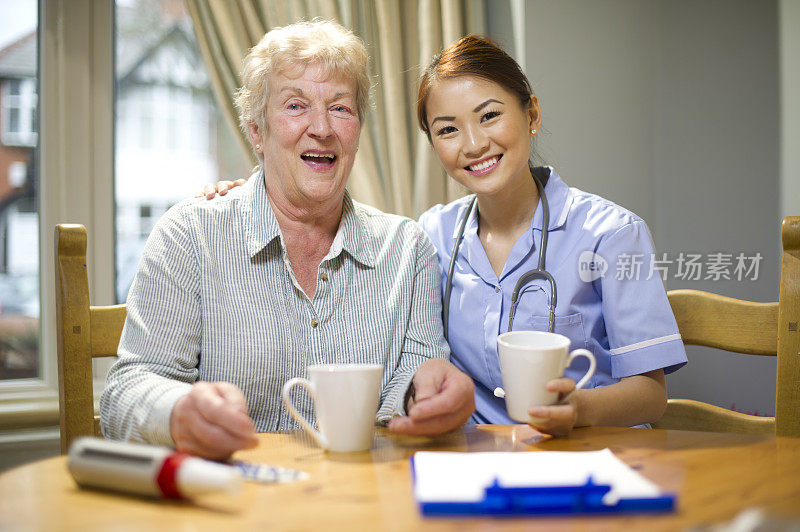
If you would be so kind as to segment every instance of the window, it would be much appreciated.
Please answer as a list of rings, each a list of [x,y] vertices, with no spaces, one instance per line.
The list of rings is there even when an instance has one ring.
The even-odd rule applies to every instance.
[[[40,375],[39,340],[39,261],[38,246],[31,244],[39,241],[38,188],[36,167],[37,129],[37,0],[0,3],[0,18],[13,23],[0,26],[0,381],[36,378]]]
[[[0,115],[0,123],[2,127],[2,143],[7,146],[22,146],[32,148],[36,146],[37,137],[36,126],[37,128],[36,111],[37,100],[36,89],[36,79],[35,74],[31,77],[20,78],[8,78],[3,80],[0,92],[0,98],[2,102],[2,111]],[[26,61],[33,60],[32,69],[36,69],[36,47],[32,46],[26,56],[20,59]],[[30,38],[35,46],[35,33],[31,33]],[[6,69],[6,75],[10,74]],[[0,71],[0,77],[4,73]]]
[[[139,259],[140,248],[155,223],[170,206],[191,196],[207,182],[246,175],[251,167],[217,109],[182,0],[99,0],[88,2],[20,0],[0,3],[0,44],[0,408],[0,432],[29,426],[52,427],[58,418],[54,296],[53,226],[58,222],[82,223],[88,230],[87,268],[93,304],[105,305],[124,300]],[[97,399],[106,368],[95,365]],[[37,437],[57,438],[57,429],[46,428]],[[49,81],[39,86],[37,64]],[[42,39],[48,39],[48,46],[38,47],[40,22]],[[12,136],[12,144],[4,143],[6,131]],[[27,432],[12,437],[25,442]],[[39,141],[49,147],[39,153]],[[40,184],[38,168],[47,180]]]

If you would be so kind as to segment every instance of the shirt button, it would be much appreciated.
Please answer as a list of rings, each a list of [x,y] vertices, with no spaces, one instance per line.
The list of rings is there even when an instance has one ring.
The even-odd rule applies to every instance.
[[[498,293],[501,291],[501,287],[499,286],[495,286],[495,292]]]
[[[324,273],[321,273],[320,277],[322,281],[328,281],[328,277],[326,273],[322,272]]]
[[[316,328],[318,325],[318,321],[316,319],[312,319],[310,324],[312,328]]]

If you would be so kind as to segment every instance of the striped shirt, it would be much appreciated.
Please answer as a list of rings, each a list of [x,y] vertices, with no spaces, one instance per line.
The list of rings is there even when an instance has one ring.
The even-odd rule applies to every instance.
[[[403,413],[403,398],[417,367],[428,358],[448,358],[449,350],[442,334],[440,277],[436,252],[429,238],[414,221],[356,203],[346,193],[339,227],[329,252],[319,266],[316,294],[309,300],[295,279],[278,224],[266,195],[262,172],[244,186],[212,201],[191,198],[173,207],[157,224],[148,240],[126,303],[128,314],[120,342],[118,361],[110,370],[101,403],[101,426],[105,437],[172,445],[168,422],[174,404],[197,381],[230,381],[243,391],[258,432],[298,428],[280,400],[282,385],[292,377],[307,377],[306,366],[323,363],[377,363],[385,365],[377,421],[384,422]],[[313,404],[304,393],[295,399],[299,412],[314,423]]]

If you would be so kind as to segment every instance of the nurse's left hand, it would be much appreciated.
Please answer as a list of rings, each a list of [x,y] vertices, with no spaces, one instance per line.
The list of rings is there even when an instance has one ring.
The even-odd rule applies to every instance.
[[[389,430],[395,433],[409,435],[423,435],[430,436],[442,434],[455,429],[464,424],[475,410],[474,397],[474,385],[472,379],[462,372],[450,362],[439,359],[429,359],[418,368],[413,380],[415,390],[414,397],[409,399],[407,406],[408,415],[394,418],[388,425]]]
[[[533,406],[529,408],[528,412],[531,417],[546,418],[544,422],[533,423],[529,424],[540,432],[556,436],[568,436],[578,421],[578,405],[575,394],[571,395],[562,405],[561,402],[566,395],[575,390],[575,380],[564,377],[549,381],[546,385],[546,389],[551,392],[558,392],[558,398],[559,404],[548,406]]]
[[[222,180],[214,184],[206,184],[202,191],[195,194],[195,197],[204,197],[208,200],[213,199],[216,195],[225,196],[229,190],[246,184],[247,179],[238,179],[234,181],[226,180]]]

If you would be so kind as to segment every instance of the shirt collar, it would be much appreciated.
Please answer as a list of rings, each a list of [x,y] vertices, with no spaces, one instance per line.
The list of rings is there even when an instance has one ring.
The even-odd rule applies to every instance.
[[[368,267],[376,267],[377,250],[375,247],[377,243],[376,239],[369,230],[369,226],[364,218],[365,214],[362,209],[357,209],[348,191],[346,191],[343,200],[342,215],[337,233],[328,256],[333,257],[337,255],[343,250],[360,263]]]
[[[248,252],[251,259],[277,238],[281,238],[280,228],[266,193],[263,169],[250,176],[243,192],[242,213]],[[366,266],[373,268],[376,264],[377,251],[374,246],[375,239],[371,237],[363,213],[357,210],[347,190],[343,199],[342,215],[337,232],[326,259],[335,257],[344,250],[355,259]]]
[[[549,173],[549,178],[544,188],[549,208],[549,218],[548,231],[558,230],[564,227],[573,199],[572,190],[563,181],[552,167],[544,167]],[[463,203],[458,212],[457,220],[453,232],[453,239],[457,238],[459,228],[465,212],[469,206],[474,195],[470,195]],[[531,223],[531,229],[537,229],[541,232],[543,217],[542,202],[540,198]],[[477,208],[473,208],[465,228],[465,234],[469,232],[477,232],[478,225],[477,216]]]
[[[250,176],[248,182],[244,187],[242,202],[242,215],[248,253],[251,259],[274,240],[280,236],[280,229],[267,197],[265,188],[263,168]]]

